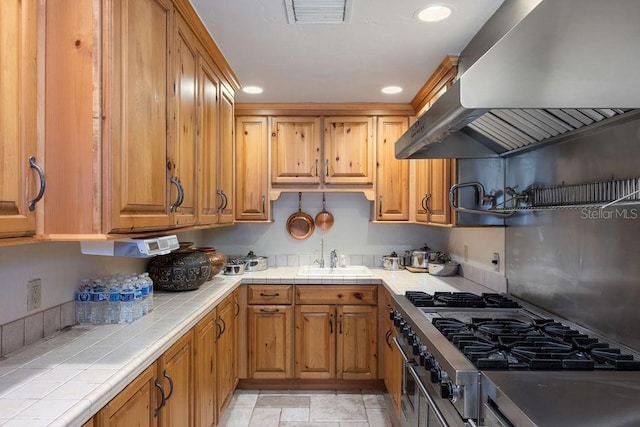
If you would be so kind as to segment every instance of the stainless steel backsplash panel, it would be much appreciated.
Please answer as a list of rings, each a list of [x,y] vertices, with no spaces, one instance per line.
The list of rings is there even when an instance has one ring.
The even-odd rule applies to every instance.
[[[640,351],[640,206],[613,207],[606,210],[586,209],[518,213],[506,221],[506,274],[508,279],[509,293],[574,322],[585,326]],[[640,176],[640,118],[566,143],[544,148],[506,159],[505,185],[513,187],[517,185],[520,190],[536,185],[574,184],[599,180]]]

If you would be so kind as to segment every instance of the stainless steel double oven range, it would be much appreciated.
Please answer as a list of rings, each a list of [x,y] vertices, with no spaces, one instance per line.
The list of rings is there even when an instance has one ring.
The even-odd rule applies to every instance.
[[[640,426],[640,358],[634,350],[611,343],[589,331],[565,321],[561,322],[520,301],[497,294],[407,292],[394,298],[395,307],[389,313],[397,332],[394,340],[404,358],[401,425],[405,427],[424,426],[489,426],[498,427],[521,426]]]

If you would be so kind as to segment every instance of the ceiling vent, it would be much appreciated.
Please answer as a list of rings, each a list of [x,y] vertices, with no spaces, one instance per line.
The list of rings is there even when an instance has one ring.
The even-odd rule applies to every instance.
[[[285,5],[289,24],[339,24],[349,22],[352,0],[285,0]]]

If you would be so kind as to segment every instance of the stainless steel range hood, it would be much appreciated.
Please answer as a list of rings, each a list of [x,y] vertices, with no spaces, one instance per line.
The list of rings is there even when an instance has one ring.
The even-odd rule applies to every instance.
[[[400,159],[425,158],[470,158],[503,157],[569,138],[586,130],[617,123],[635,115],[625,113],[640,106],[640,24],[640,0],[506,0],[466,47],[459,59],[459,79],[395,144],[396,157]]]

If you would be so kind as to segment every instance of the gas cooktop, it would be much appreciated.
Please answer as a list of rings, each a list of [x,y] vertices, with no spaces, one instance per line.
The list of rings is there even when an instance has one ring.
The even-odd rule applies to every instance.
[[[469,322],[449,317],[432,317],[432,324],[450,341],[479,369],[540,370],[605,370],[636,371],[640,370],[640,361],[630,354],[554,320],[539,318],[527,320],[511,318],[473,317]]]
[[[507,309],[514,309],[521,308],[520,304],[503,295],[495,293],[483,293],[479,295],[466,292],[436,292],[432,295],[421,291],[408,291],[404,294],[414,306],[427,309],[434,308],[438,309],[447,308],[471,308],[476,309],[480,308]]]

